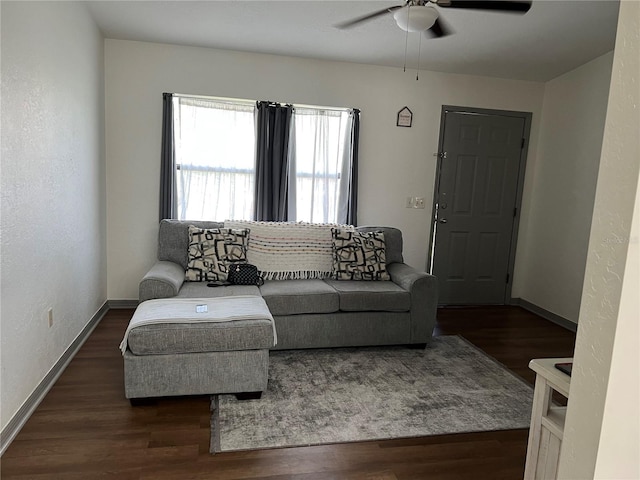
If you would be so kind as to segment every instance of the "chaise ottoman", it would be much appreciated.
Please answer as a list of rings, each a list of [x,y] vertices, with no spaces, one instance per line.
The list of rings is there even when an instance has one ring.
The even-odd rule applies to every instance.
[[[269,351],[277,342],[274,320],[265,302],[260,296],[241,295],[237,296],[214,298],[177,298],[150,300],[140,304],[133,315],[120,347],[124,356],[124,373],[125,395],[133,404],[135,399],[150,397],[234,393],[240,398],[258,398],[267,387],[268,375]]]

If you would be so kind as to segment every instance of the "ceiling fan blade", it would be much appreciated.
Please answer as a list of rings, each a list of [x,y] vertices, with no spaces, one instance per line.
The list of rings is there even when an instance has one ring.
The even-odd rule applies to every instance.
[[[399,5],[390,7],[350,20],[336,24],[335,27],[340,29],[344,29],[352,27],[360,23],[371,20],[380,16],[382,16],[392,12],[398,9],[407,6],[405,5]]]
[[[454,32],[441,18],[437,18],[435,22],[431,28],[425,31],[425,35],[432,38],[439,38],[450,35]]]
[[[435,3],[440,7],[447,8],[459,8],[468,9],[487,10],[500,11],[510,13],[526,13],[531,7],[531,1],[517,0],[439,0]]]

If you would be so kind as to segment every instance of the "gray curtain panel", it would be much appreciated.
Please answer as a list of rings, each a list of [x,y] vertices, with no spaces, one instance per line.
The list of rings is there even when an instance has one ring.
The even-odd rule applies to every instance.
[[[351,178],[349,189],[349,199],[347,215],[347,224],[353,225],[357,225],[357,202],[358,180],[358,155],[359,139],[360,117],[360,110],[357,109],[353,109],[353,115],[352,130],[351,134],[352,138],[351,144],[352,148],[351,156],[352,155],[350,178]]]
[[[177,202],[176,175],[174,135],[173,116],[173,93],[163,93],[162,145],[161,150],[160,196],[159,207],[159,220],[177,218]]]
[[[256,162],[255,197],[254,216],[255,220],[264,221],[287,221],[288,210],[287,206],[288,190],[288,150],[290,130],[293,107],[265,101],[257,101]]]

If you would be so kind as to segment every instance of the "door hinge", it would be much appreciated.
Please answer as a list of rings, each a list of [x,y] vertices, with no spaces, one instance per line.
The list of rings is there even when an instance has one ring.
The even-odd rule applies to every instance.
[[[526,141],[527,140],[523,137],[521,140],[521,149],[523,149],[525,145]]]
[[[508,284],[510,279],[510,274],[507,274],[506,277],[506,284]]]
[[[514,207],[513,215],[514,219],[517,215],[517,207]]]

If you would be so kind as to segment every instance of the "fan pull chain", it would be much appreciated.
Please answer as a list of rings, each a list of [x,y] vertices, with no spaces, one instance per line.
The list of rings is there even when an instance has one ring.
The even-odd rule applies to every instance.
[[[409,32],[407,28],[405,36],[405,47],[404,56],[403,73],[406,72],[407,57],[408,41]],[[407,9],[407,25],[409,21],[410,5]]]
[[[423,35],[421,32],[419,35],[419,43],[418,58],[418,62],[416,76],[416,81],[420,80],[419,79],[419,77],[421,54],[421,43]]]

